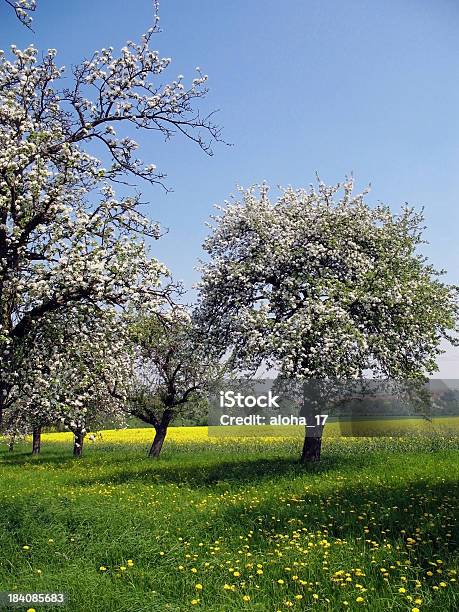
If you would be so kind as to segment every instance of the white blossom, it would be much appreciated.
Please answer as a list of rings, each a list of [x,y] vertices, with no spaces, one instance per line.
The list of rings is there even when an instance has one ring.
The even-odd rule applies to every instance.
[[[161,229],[142,212],[139,193],[129,195],[130,179],[162,184],[164,176],[155,166],[136,157],[137,144],[128,134],[115,135],[127,126],[159,132],[167,139],[178,131],[210,153],[204,133],[217,138],[218,130],[194,108],[194,102],[206,94],[205,76],[183,89],[176,80],[165,84],[162,76],[171,61],[149,47],[155,27],[137,44],[130,41],[117,57],[112,47],[100,50],[74,68],[70,77],[55,62],[56,50],[51,49],[40,59],[34,46],[21,50],[12,45],[10,55],[0,52],[0,352],[2,356],[0,371],[0,418],[6,408],[9,416],[36,410],[58,416],[63,405],[69,406],[63,421],[77,424],[91,413],[91,393],[103,394],[87,373],[82,392],[70,377],[80,361],[74,363],[71,350],[81,347],[88,364],[113,365],[120,349],[116,336],[107,323],[118,326],[121,339],[126,316],[133,311],[155,313],[168,301],[171,288],[166,267],[148,254],[146,238],[159,239]],[[69,392],[65,402],[53,395],[58,381]],[[123,183],[123,197],[117,197],[113,186]],[[100,160],[100,146],[104,147],[106,164]],[[69,418],[73,410],[78,411],[78,418]],[[73,340],[66,334],[70,329],[75,335]],[[103,340],[99,327],[106,329]],[[88,337],[88,329],[98,336]]]
[[[384,204],[372,208],[365,201],[365,193],[354,195],[351,180],[330,188],[321,183],[307,190],[285,189],[275,203],[270,202],[267,185],[240,191],[241,198],[218,208],[220,214],[215,217],[213,229],[204,246],[211,260],[203,266],[198,317],[211,349],[221,356],[225,355],[237,369],[253,371],[262,366],[274,367],[283,377],[299,380],[362,377],[364,373],[393,378],[420,378],[436,370],[436,358],[441,351],[440,342],[443,338],[458,343],[454,335],[458,312],[458,288],[441,283],[438,272],[417,252],[422,240],[422,215],[407,207],[397,216]]]

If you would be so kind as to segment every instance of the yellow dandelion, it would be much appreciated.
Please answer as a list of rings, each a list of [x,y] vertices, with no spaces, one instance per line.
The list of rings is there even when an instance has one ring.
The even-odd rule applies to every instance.
[[[242,599],[243,599],[244,602],[246,602],[250,601],[250,596],[248,595],[243,595]]]
[[[107,569],[108,568],[102,565],[99,568],[99,569],[101,572],[105,572]]]
[[[356,602],[359,603],[360,603],[364,602],[364,598],[360,596],[356,598]]]
[[[406,591],[407,590],[403,587],[402,587],[398,589],[399,593],[405,593]]]
[[[201,590],[203,589],[203,585],[199,583],[195,585],[195,589],[197,590]]]
[[[191,605],[195,605],[199,604],[199,599],[195,599],[191,600]]]
[[[282,585],[284,584],[284,580],[282,579],[278,579],[277,582],[278,584]]]

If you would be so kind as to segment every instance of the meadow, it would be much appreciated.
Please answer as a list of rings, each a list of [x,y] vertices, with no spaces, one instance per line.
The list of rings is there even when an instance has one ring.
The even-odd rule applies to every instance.
[[[324,440],[322,463],[305,467],[297,463],[302,439],[296,436],[264,438],[207,437],[207,428],[172,428],[159,462],[144,457],[152,436],[149,429],[107,431],[86,446],[83,459],[72,459],[69,434],[44,434],[41,456],[31,457],[29,445],[21,444],[10,454],[3,444],[0,453],[0,590],[64,592],[69,603],[58,610],[110,612],[253,610],[271,612],[289,610],[446,611],[459,609],[457,540],[459,438],[446,432],[423,432],[408,437],[344,438],[330,436]],[[35,610],[53,609],[34,605]]]

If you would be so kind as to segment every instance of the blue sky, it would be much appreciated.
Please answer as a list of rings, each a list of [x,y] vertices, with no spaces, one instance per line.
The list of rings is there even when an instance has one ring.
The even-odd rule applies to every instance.
[[[428,245],[425,251],[435,265],[448,270],[447,279],[459,284],[459,249],[456,243],[459,225],[459,43],[459,5],[456,0],[385,0],[381,2],[362,0],[288,0],[282,3],[270,0],[202,0],[193,3],[176,0],[162,1],[160,12],[163,32],[157,36],[155,47],[174,61],[166,74],[171,79],[181,73],[191,80],[197,65],[209,76],[210,92],[203,109],[220,109],[218,120],[231,147],[216,144],[213,158],[179,138],[166,145],[154,138],[143,139],[143,157],[168,173],[167,183],[175,191],[167,194],[158,187],[143,186],[144,199],[150,201],[150,215],[171,230],[152,250],[188,287],[199,278],[195,267],[206,231],[204,224],[214,206],[234,193],[236,184],[246,186],[266,180],[272,185],[304,186],[312,182],[317,171],[325,182],[335,183],[353,171],[358,187],[372,183],[370,202],[383,201],[397,211],[404,202],[425,207]],[[35,44],[40,49],[57,48],[59,62],[68,66],[104,46],[122,47],[127,39],[135,40],[150,26],[152,10],[150,0],[73,0],[38,0],[39,8],[34,20],[34,34],[19,25],[4,3],[0,3],[0,46]],[[447,355],[457,369],[459,356]]]

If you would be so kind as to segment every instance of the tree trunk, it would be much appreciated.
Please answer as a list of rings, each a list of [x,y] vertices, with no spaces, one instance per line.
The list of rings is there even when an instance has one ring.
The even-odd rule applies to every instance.
[[[77,428],[74,433],[74,437],[73,456],[78,458],[82,456],[83,451],[84,435],[81,429],[82,428]]]
[[[173,411],[170,409],[166,409],[163,414],[160,422],[155,425],[155,431],[156,431],[154,439],[149,451],[148,456],[152,458],[159,458],[166,435],[167,435],[168,427],[173,417]]]
[[[4,393],[6,393],[6,389],[4,385],[0,384],[0,432],[2,431],[3,425],[3,418],[4,406],[5,400]]]
[[[322,438],[324,426],[323,426],[319,408],[323,403],[321,393],[321,386],[320,381],[312,380],[308,380],[303,383],[303,401],[301,413],[306,419],[305,436],[300,463],[316,462],[320,461]]]
[[[156,429],[156,433],[152,444],[149,451],[149,457],[155,458],[159,458],[160,454],[165,438],[167,434],[167,427],[165,428],[160,426]]]
[[[32,443],[32,454],[35,455],[39,454],[41,449],[41,434],[42,430],[41,426],[38,426],[33,428],[33,432],[32,434],[33,438]]]
[[[13,452],[14,450],[15,441],[14,438],[11,438],[8,445],[8,450],[9,452]]]
[[[317,433],[310,437],[306,431],[304,442],[301,459],[301,463],[316,462],[320,460],[321,449],[322,439],[322,435],[318,436]]]
[[[10,389],[10,385],[0,378],[0,433],[3,429],[3,423],[4,413],[6,406],[8,393]]]

